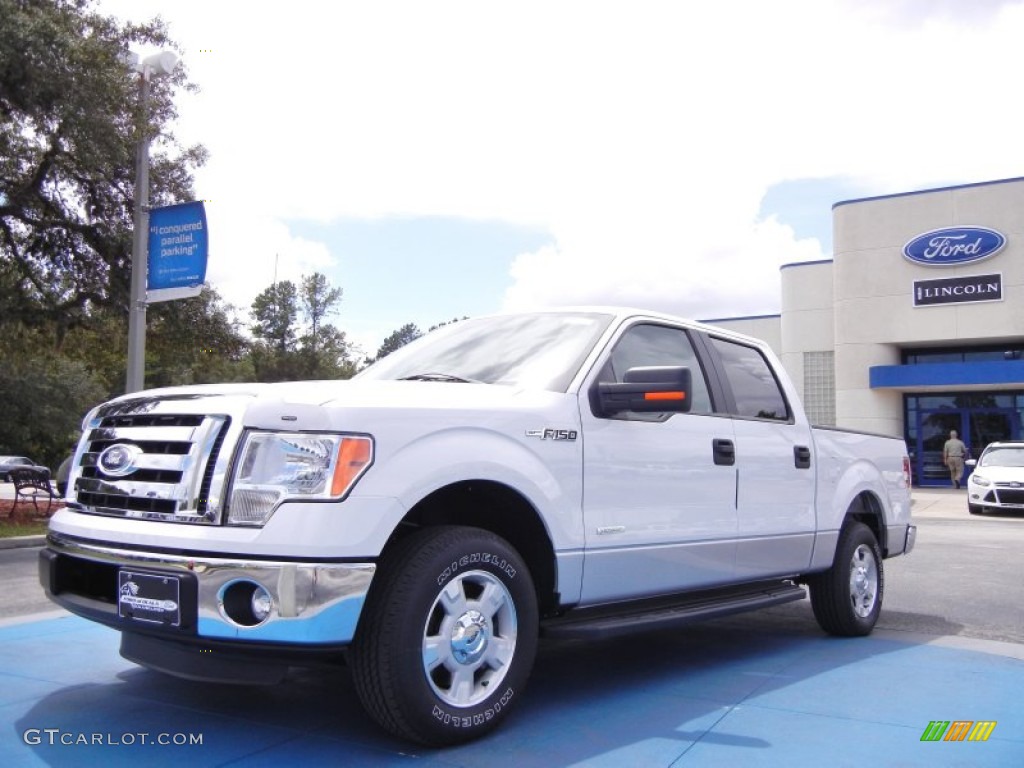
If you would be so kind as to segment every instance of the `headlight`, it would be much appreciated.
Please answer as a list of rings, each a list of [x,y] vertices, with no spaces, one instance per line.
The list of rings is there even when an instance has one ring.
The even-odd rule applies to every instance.
[[[970,480],[977,485],[984,487],[987,487],[991,485],[990,481],[982,476],[978,475],[975,471],[970,477]]]
[[[373,441],[369,436],[351,435],[251,432],[246,435],[233,479],[229,507],[228,522],[234,524],[263,525],[280,503],[288,498],[339,500],[348,493],[373,460]]]

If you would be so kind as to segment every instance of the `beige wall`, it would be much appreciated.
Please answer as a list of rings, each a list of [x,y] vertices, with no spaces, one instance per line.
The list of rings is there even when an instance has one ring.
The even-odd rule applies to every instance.
[[[903,392],[870,388],[870,367],[901,364],[901,350],[912,347],[966,346],[1024,340],[1024,180],[1009,180],[838,203],[833,208],[834,260],[783,266],[782,271],[782,316],[714,320],[710,323],[766,340],[780,358],[803,399],[806,353],[834,352],[835,416],[837,426],[903,436]],[[939,228],[977,226],[998,230],[1006,239],[1006,247],[990,258],[962,266],[941,267],[916,264],[903,257],[902,247],[917,236]],[[914,281],[986,274],[1002,273],[1003,301],[915,307],[913,301]]]
[[[902,401],[900,393],[869,389],[868,370],[871,365],[899,365],[901,347],[983,344],[1024,337],[1024,181],[1008,181],[836,204],[833,213],[835,251],[833,281],[837,421],[841,426],[902,434]],[[902,256],[903,245],[924,232],[955,226],[982,226],[1000,231],[1008,240],[1002,251],[987,259],[966,265],[945,267],[918,265]],[[994,273],[1002,273],[1004,300],[997,302],[916,307],[913,303],[913,281]],[[783,324],[785,345],[788,308],[784,298]]]

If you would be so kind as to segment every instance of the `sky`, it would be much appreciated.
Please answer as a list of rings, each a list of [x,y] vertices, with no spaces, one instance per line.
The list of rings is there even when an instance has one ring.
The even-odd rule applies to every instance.
[[[207,280],[246,317],[253,298],[273,282],[322,271],[345,294],[334,322],[371,357],[386,336],[410,321],[422,328],[456,317],[558,305],[607,304],[648,308],[701,319],[778,313],[781,265],[831,258],[831,207],[837,201],[957,184],[1024,176],[1019,124],[1019,41],[1024,38],[1024,0],[749,0],[440,2],[99,0],[100,11],[133,21],[162,16],[200,93],[180,96],[176,132],[182,143],[204,143],[212,157],[196,176],[197,197],[206,200],[211,252]]]

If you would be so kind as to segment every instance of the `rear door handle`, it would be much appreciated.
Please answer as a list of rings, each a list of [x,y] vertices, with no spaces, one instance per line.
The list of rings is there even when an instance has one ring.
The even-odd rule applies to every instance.
[[[715,465],[726,466],[731,466],[735,464],[735,447],[732,440],[724,439],[713,439],[713,459]]]
[[[794,446],[794,459],[796,468],[801,469],[809,469],[811,466],[811,453],[809,447],[805,446]]]

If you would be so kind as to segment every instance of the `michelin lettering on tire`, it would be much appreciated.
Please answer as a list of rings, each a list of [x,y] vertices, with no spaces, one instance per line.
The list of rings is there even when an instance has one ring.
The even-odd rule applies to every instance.
[[[437,581],[438,586],[442,586],[458,571],[470,565],[491,564],[514,580],[517,570],[503,558],[487,553],[476,553],[461,557],[458,561],[454,561],[438,576]]]
[[[500,699],[481,713],[477,713],[470,716],[454,714],[444,709],[439,705],[435,705],[433,709],[433,717],[444,725],[459,729],[463,728],[483,725],[491,720],[505,708],[514,695],[514,691],[510,686],[502,695]]]

